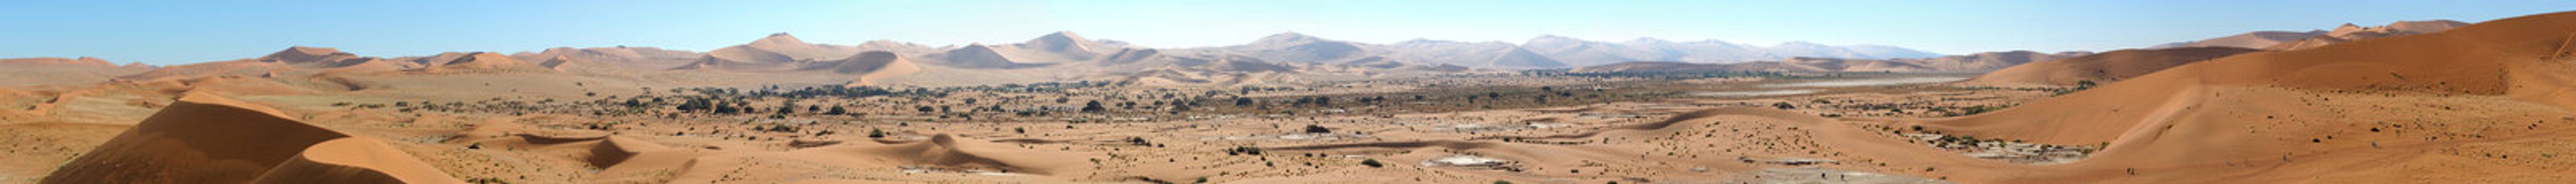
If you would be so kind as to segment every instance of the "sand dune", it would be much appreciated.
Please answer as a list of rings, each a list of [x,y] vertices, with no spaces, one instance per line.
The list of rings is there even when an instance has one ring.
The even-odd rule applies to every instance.
[[[364,58],[356,55],[331,48],[298,46],[294,46],[287,49],[254,59],[259,61],[285,63],[291,65],[311,67],[333,67],[359,64]]]
[[[782,68],[797,60],[797,58],[773,52],[757,50],[746,47],[737,46],[711,51],[693,63],[680,66],[673,69],[739,69],[762,70],[772,70]]]
[[[758,51],[774,53],[789,58],[783,61],[807,61],[836,59],[854,54],[861,51],[855,48],[846,46],[807,43],[792,35],[785,33],[776,33],[750,43],[733,48],[746,48]],[[751,61],[754,62],[780,62],[775,60],[769,61]]]
[[[556,71],[554,68],[512,58],[502,54],[486,52],[474,52],[451,60],[442,62],[432,67],[426,68],[420,71],[431,73],[495,73],[518,72],[545,72]]]
[[[776,33],[747,44],[721,48],[708,52],[693,63],[682,65],[675,69],[713,69],[747,71],[770,71],[791,70],[802,66],[807,62],[836,60],[857,54],[862,51],[857,47],[808,43],[786,33]]]
[[[1055,63],[1089,61],[1096,59],[1106,52],[1126,48],[1122,44],[1103,43],[1107,40],[1092,40],[1081,36],[1070,31],[1060,31],[1038,37],[1021,43],[1002,45],[989,45],[990,48],[1019,62],[1042,63]]]
[[[2131,50],[2122,50],[2065,59],[2036,62],[2006,68],[1987,73],[1967,82],[1974,83],[2009,84],[2070,85],[2075,85],[2082,81],[2090,81],[2096,83],[2107,83],[2153,72],[2180,65],[2249,52],[2256,52],[2260,50],[2227,47],[2192,47],[2182,48]]]
[[[349,135],[299,122],[275,109],[205,93],[191,93],[133,128],[75,160],[45,178],[43,183],[235,183],[255,181],[302,182],[354,182],[398,180],[437,183],[461,183],[435,170],[420,170],[427,166],[397,151],[387,150],[380,144],[363,138],[352,139]],[[380,173],[387,176],[364,176]]]
[[[932,56],[941,60],[938,64],[952,67],[967,68],[1010,68],[1028,66],[1017,62],[1010,58],[987,46],[978,44],[979,45],[970,45]]]
[[[879,51],[868,51],[825,65],[813,67],[808,70],[828,70],[835,73],[857,75],[864,81],[871,81],[887,77],[911,74],[922,71],[922,67],[910,60],[891,52]]]

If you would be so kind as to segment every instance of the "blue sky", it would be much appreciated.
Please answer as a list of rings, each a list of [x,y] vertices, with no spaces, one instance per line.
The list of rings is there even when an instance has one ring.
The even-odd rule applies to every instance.
[[[1198,1],[797,1],[744,0],[715,1],[607,0],[525,1],[165,1],[19,0],[1,4],[0,57],[98,57],[116,61],[168,65],[255,57],[296,45],[331,47],[369,56],[427,55],[445,51],[531,51],[554,47],[648,46],[698,51],[745,43],[771,33],[790,32],[810,42],[848,44],[881,39],[937,45],[1017,42],[1055,31],[1070,30],[1091,38],[1119,40],[1155,47],[1191,47],[1239,44],[1267,35],[1291,31],[1332,39],[1385,43],[1414,39],[1521,42],[1534,37],[1552,34],[1592,40],[1622,41],[1645,36],[1677,41],[1714,40],[1765,45],[1788,41],[1892,45],[1950,54],[2011,50],[2067,51],[2120,49],[2221,36],[2249,31],[2326,29],[2344,23],[2378,25],[2400,20],[2450,19],[2473,22],[2524,15],[2572,10],[2576,1],[2349,1],[2175,0],[2135,1],[2041,0],[1949,1],[1399,1],[1368,0]]]

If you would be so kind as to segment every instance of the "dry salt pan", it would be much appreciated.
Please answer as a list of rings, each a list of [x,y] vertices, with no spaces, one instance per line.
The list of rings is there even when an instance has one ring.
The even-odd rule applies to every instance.
[[[1453,155],[1435,159],[1427,160],[1421,163],[1426,166],[1493,166],[1500,165],[1506,162],[1505,160],[1469,155]]]

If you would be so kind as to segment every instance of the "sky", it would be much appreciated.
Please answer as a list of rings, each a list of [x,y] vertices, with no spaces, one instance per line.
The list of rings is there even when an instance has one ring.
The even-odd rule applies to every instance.
[[[2443,19],[2472,22],[2576,9],[2576,0],[2410,1],[2351,0],[2333,1],[2208,0],[2102,1],[2098,0],[1884,1],[1734,1],[1712,0],[1644,1],[1399,0],[1156,1],[982,1],[960,0],[881,1],[668,0],[454,1],[194,1],[10,0],[0,12],[0,58],[37,57],[97,57],[113,61],[166,65],[253,58],[293,46],[331,47],[366,56],[411,56],[453,51],[524,52],[556,47],[644,46],[701,51],[746,43],[772,33],[790,33],[811,43],[854,44],[872,40],[891,40],[936,45],[1019,42],[1057,31],[1073,31],[1088,38],[1116,40],[1160,48],[1220,46],[1246,43],[1266,35],[1294,32],[1330,39],[1386,44],[1414,39],[1521,42],[1544,34],[1611,42],[1647,37],[1678,41],[1717,40],[1762,46],[1797,40],[1834,45],[1868,44],[1897,46],[1947,54],[2018,50],[2053,51],[2104,51],[2223,36],[2251,31],[2329,29],[2340,24],[2383,25],[2393,21]]]

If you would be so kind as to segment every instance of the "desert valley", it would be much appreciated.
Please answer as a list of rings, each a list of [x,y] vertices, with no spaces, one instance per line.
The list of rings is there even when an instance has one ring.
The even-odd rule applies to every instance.
[[[1418,40],[1390,43],[1343,41],[1290,31],[1221,47],[1155,47],[1064,32],[1042,33],[1024,42],[935,45],[884,40],[852,44],[807,42],[793,34],[741,35],[748,43],[704,51],[635,46],[429,53],[351,53],[324,46],[295,46],[252,58],[172,65],[122,64],[97,57],[0,58],[0,183],[2568,183],[2576,178],[2576,94],[2576,13],[2548,13],[2476,22],[2437,20],[2323,27],[2315,31],[2266,31],[2107,51],[2000,51],[1946,55],[1889,46],[1792,42],[1768,46],[1715,41],[1597,41],[1545,35],[1521,43]]]

